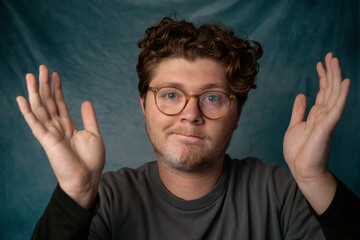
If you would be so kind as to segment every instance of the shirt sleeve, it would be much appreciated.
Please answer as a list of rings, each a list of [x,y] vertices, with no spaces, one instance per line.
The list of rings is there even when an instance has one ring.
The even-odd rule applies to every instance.
[[[83,209],[62,190],[59,185],[57,185],[49,203],[35,227],[31,240],[48,239],[53,239],[55,240],[60,239],[64,240],[69,239],[78,239],[80,240],[88,238],[89,230],[91,222],[96,213],[99,206],[99,197],[97,196],[94,206],[90,211]]]
[[[338,180],[337,190],[336,191],[333,200],[327,210],[321,215],[317,215],[310,206],[310,210],[313,212],[321,227],[327,240],[331,240],[340,239],[344,240],[349,239],[360,239],[360,199],[351,191],[340,181]]]

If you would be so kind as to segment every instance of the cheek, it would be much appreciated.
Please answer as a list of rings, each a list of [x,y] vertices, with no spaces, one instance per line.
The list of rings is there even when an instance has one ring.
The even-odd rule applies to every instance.
[[[234,129],[229,122],[226,122],[220,125],[216,126],[215,126],[211,128],[213,133],[213,136],[217,138],[220,142],[221,141],[227,138],[227,136],[231,135]]]
[[[152,118],[154,118],[154,111],[158,110],[157,109],[153,98],[148,94],[145,99],[143,106],[143,108],[145,119],[147,122],[151,122]]]
[[[217,124],[217,126],[213,126],[212,130],[213,128],[214,135],[216,135],[220,140],[223,139],[231,138],[231,137],[233,133],[236,128],[236,119],[237,117],[235,115],[230,117],[222,119],[221,118],[221,123]]]
[[[145,121],[148,126],[150,126],[153,131],[156,131],[165,129],[172,125],[172,117],[167,116],[161,113],[157,108],[154,102],[152,101],[148,98],[146,103],[145,114]]]

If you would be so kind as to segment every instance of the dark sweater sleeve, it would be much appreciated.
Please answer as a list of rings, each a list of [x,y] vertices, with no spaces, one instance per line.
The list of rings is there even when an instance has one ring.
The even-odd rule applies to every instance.
[[[57,185],[49,203],[42,216],[39,220],[35,228],[31,240],[46,239],[59,239],[63,240],[68,239],[87,239],[91,222],[99,206],[99,199],[98,195],[91,211],[87,211],[81,207],[74,201]]]
[[[336,192],[334,198],[332,202],[328,208],[323,214],[319,215],[315,215],[320,224],[321,227],[327,240],[332,240],[339,239],[343,240],[350,239],[360,239],[360,199],[351,191],[340,181],[338,179],[338,184]]]

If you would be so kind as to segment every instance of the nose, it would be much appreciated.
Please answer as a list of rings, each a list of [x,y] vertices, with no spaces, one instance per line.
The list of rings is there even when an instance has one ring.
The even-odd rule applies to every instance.
[[[195,97],[193,97],[189,99],[185,107],[181,113],[180,112],[182,121],[187,121],[193,124],[201,124],[204,122],[204,118],[199,108],[198,101]]]

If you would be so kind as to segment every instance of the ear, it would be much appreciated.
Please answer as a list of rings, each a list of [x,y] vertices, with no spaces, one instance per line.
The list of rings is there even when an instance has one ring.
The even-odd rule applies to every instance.
[[[242,106],[238,108],[238,112],[235,125],[234,129],[235,131],[238,127],[238,125],[242,111],[243,106]]]
[[[144,116],[145,116],[145,96],[147,95],[145,95],[141,97],[140,102],[141,100],[141,105]]]

